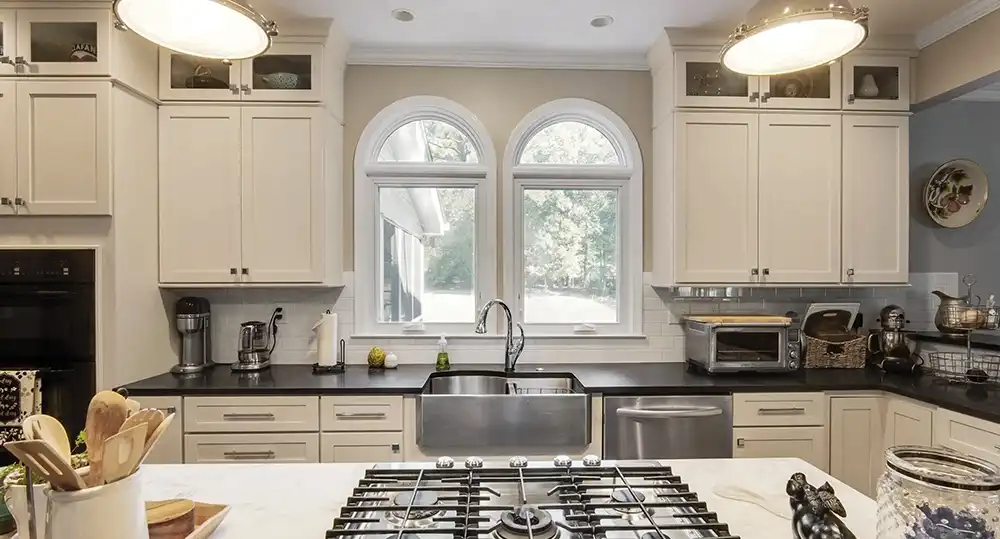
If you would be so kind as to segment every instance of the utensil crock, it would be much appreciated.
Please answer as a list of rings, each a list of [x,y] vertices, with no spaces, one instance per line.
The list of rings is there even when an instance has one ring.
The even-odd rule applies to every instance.
[[[45,539],[57,539],[70,536],[76,539],[149,539],[145,513],[145,506],[141,491],[141,470],[119,481],[78,491],[62,492],[46,489],[45,493],[48,498],[48,524]]]

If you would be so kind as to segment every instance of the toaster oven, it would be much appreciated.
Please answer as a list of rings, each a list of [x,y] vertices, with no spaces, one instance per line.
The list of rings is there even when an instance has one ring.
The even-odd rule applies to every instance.
[[[799,368],[800,346],[797,330],[791,328],[791,318],[776,316],[688,316],[683,319],[685,336],[685,353],[688,363],[711,374],[729,372],[789,372]]]

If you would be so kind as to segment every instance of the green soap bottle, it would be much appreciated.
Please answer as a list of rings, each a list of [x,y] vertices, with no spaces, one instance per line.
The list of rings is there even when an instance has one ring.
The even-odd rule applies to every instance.
[[[451,369],[449,356],[447,350],[447,341],[444,335],[442,334],[438,341],[438,345],[439,349],[437,354],[436,365],[436,371],[446,371]]]

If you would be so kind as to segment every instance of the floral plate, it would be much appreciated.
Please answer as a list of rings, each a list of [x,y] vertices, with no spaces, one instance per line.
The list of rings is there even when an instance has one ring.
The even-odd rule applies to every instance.
[[[987,202],[989,186],[987,176],[981,167],[973,161],[962,159],[957,159],[945,163],[935,171],[925,186],[923,196],[924,206],[932,220],[940,226],[948,228],[960,228],[966,226],[979,216]]]

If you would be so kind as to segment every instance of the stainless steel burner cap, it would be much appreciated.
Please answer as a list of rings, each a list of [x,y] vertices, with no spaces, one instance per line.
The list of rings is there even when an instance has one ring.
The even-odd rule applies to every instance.
[[[450,457],[444,456],[438,458],[435,467],[441,469],[450,469],[454,467],[454,460]]]
[[[469,469],[476,469],[483,468],[484,462],[482,458],[473,456],[466,459],[465,463],[465,467]]]
[[[559,455],[554,458],[553,461],[554,466],[559,467],[566,468],[570,468],[572,465],[572,459],[565,455]]]
[[[516,456],[510,458],[509,462],[509,466],[513,468],[524,468],[528,466],[528,459],[523,456]]]
[[[583,465],[589,467],[596,467],[601,465],[601,458],[596,455],[587,455],[583,457]]]

